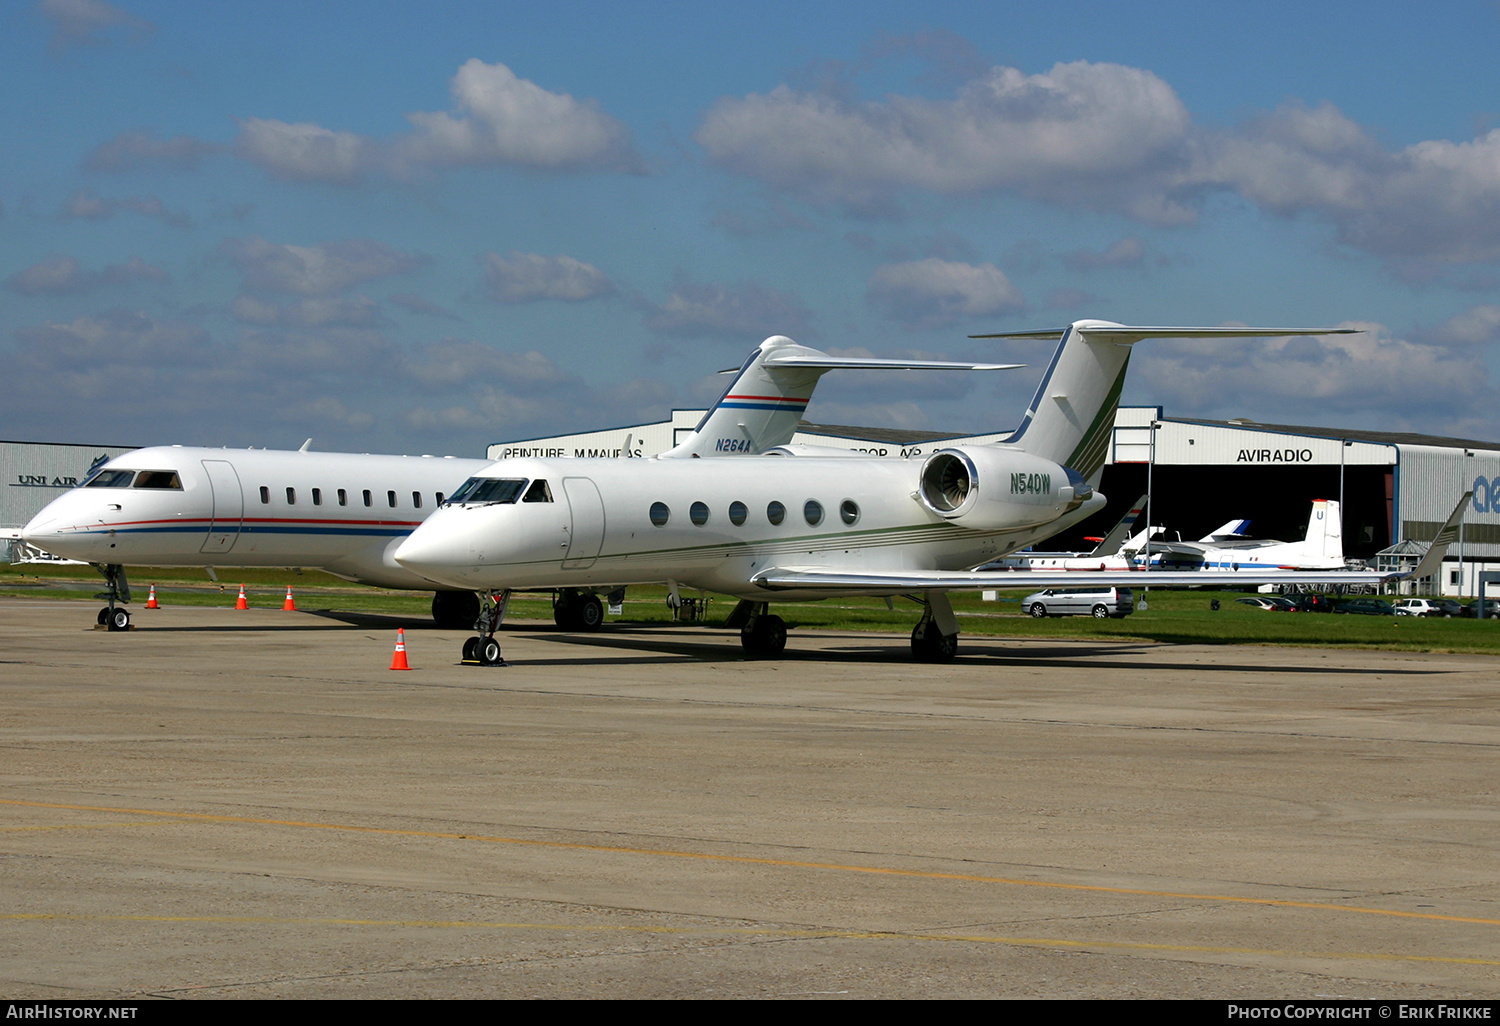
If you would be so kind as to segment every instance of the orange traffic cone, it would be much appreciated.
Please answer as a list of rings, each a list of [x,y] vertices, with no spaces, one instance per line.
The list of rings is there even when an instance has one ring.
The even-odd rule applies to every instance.
[[[398,628],[398,635],[390,670],[410,670],[407,659],[404,637],[404,628]]]
[[[241,584],[237,600],[234,608],[237,610],[244,610],[249,609],[245,591],[245,586]]]
[[[283,611],[296,611],[296,607],[293,598],[291,585],[288,585],[283,607]]]
[[[154,585],[152,584],[149,591],[148,600],[144,608],[149,609],[159,609],[160,606],[157,600]]]

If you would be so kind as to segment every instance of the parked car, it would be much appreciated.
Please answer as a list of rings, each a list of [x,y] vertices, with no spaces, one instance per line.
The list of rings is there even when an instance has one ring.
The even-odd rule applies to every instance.
[[[1237,604],[1248,605],[1266,611],[1286,612],[1297,611],[1295,605],[1286,599],[1278,596],[1257,596],[1240,598],[1236,600]]]
[[[1463,615],[1463,605],[1451,599],[1404,598],[1395,602],[1394,607],[1395,616],[1414,616],[1432,618],[1449,618]]]
[[[1334,601],[1324,594],[1308,592],[1310,593],[1299,593],[1283,596],[1288,601],[1299,611],[1328,613],[1334,610]]]
[[[1391,603],[1381,599],[1365,598],[1357,598],[1343,601],[1337,604],[1334,613],[1369,615],[1381,615],[1388,616],[1396,614]]]
[[[1500,599],[1488,598],[1485,602],[1485,620],[1500,618]],[[1477,618],[1478,612],[1479,600],[1475,599],[1468,603],[1460,605],[1459,612],[1455,615],[1465,618]]]
[[[1133,613],[1133,591],[1128,588],[1095,587],[1091,588],[1066,588],[1048,589],[1031,594],[1023,600],[1022,608],[1034,618],[1071,615],[1091,615],[1096,618],[1122,618]]]

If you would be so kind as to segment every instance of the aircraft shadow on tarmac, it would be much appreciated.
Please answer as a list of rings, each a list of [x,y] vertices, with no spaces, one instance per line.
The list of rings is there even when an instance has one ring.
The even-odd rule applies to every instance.
[[[638,664],[690,660],[705,662],[746,662],[736,631],[715,632],[703,625],[610,625],[598,634],[563,632],[542,620],[506,623],[497,637],[524,635],[530,639],[594,649],[625,650],[639,654],[614,659],[597,652],[575,658],[523,659],[526,666]],[[1183,670],[1183,663],[1119,659],[1123,655],[1136,655],[1163,647],[1161,642],[1097,642],[1039,643],[965,634],[954,666],[980,662],[1011,667],[1076,668],[1083,670]],[[300,610],[325,622],[312,624],[168,626],[152,627],[153,631],[195,633],[313,631],[335,631],[350,628],[389,630],[400,628],[417,635],[437,631],[452,637],[462,632],[439,627],[421,614],[407,616],[332,610]],[[804,629],[796,632],[791,640],[845,641],[840,646],[801,650],[791,647],[775,662],[876,663],[911,660],[905,639],[886,636],[866,644],[846,634]],[[1441,674],[1448,670],[1384,666],[1352,667],[1333,665],[1320,658],[1317,663],[1277,665],[1222,662],[1195,664],[1193,669],[1206,673],[1244,672],[1270,674],[1422,675]]]

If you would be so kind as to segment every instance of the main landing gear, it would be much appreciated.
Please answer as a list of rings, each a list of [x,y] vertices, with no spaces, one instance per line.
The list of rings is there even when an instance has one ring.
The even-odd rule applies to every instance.
[[[933,663],[950,662],[955,658],[958,646],[958,625],[946,592],[926,592],[923,597],[924,613],[912,632],[911,645],[913,656],[916,661]]]
[[[125,631],[130,629],[130,616],[127,610],[116,605],[130,602],[130,590],[123,566],[116,564],[97,564],[92,564],[105,578],[109,590],[96,594],[96,598],[108,600],[108,605],[99,610],[96,620],[97,624],[111,631]]]
[[[578,632],[595,632],[602,627],[604,620],[604,608],[597,595],[572,589],[565,589],[555,593],[553,610],[556,625],[565,631]]]
[[[474,625],[479,634],[466,640],[462,650],[462,662],[466,665],[497,666],[506,665],[502,659],[500,643],[493,637],[503,621],[510,594],[509,590],[497,593],[479,593],[479,610],[477,620]]]
[[[784,654],[787,638],[787,629],[783,619],[768,612],[768,602],[754,603],[743,600],[731,616],[727,626],[740,626],[742,648],[749,658],[776,658]]]
[[[481,600],[474,592],[440,591],[435,593],[432,603],[432,615],[435,622],[439,627],[462,630],[472,628],[479,618],[481,607]]]

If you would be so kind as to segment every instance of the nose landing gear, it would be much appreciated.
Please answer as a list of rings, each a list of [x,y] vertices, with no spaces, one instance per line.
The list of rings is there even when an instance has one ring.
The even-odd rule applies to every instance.
[[[509,590],[497,593],[479,593],[480,606],[478,620],[475,626],[479,634],[466,640],[462,650],[462,661],[464,665],[505,666],[501,653],[501,647],[494,635],[503,621],[510,594]]]
[[[105,577],[108,590],[97,594],[96,598],[107,600],[108,604],[99,610],[96,621],[99,626],[104,626],[110,631],[126,631],[130,629],[130,615],[128,610],[117,606],[117,602],[122,605],[130,601],[130,590],[123,566],[116,564],[97,564],[90,564]]]

